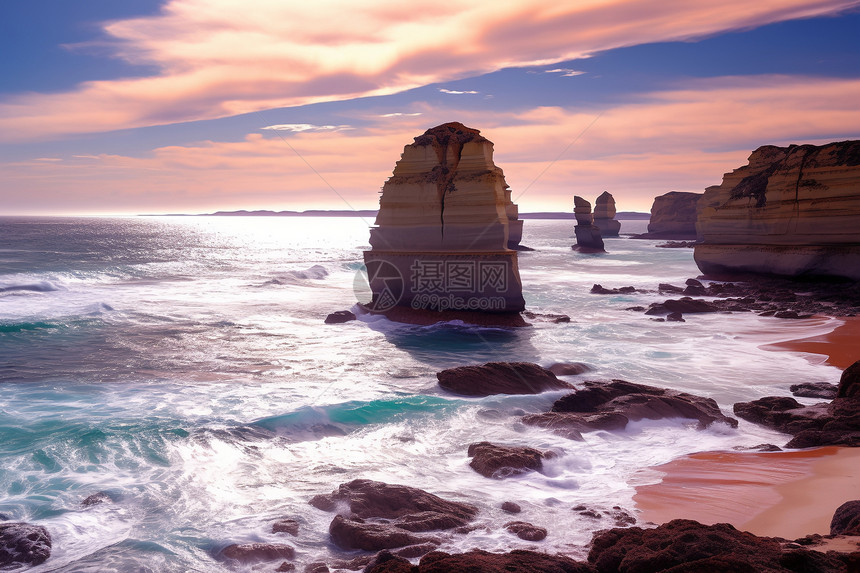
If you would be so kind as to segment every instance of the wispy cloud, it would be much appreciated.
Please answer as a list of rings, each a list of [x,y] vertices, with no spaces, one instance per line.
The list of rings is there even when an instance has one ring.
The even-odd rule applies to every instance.
[[[325,132],[344,131],[353,129],[353,127],[348,125],[324,125],[302,124],[279,124],[262,127],[261,129],[266,130],[281,131],[285,131],[298,133],[303,132]]]
[[[389,113],[379,115],[379,117],[387,118],[392,117],[413,117],[420,116],[423,114],[420,112],[409,113],[397,112]]]
[[[158,15],[115,21],[104,25],[112,55],[159,70],[152,76],[87,82],[66,93],[12,95],[0,100],[0,141],[43,140],[78,134],[217,118],[266,109],[392,93],[512,66],[543,65],[579,58],[603,50],[651,42],[692,39],[725,31],[748,28],[778,21],[833,13],[858,6],[857,0],[725,0],[719,3],[673,0],[657,3],[647,0],[574,0],[537,6],[530,0],[514,0],[500,4],[494,0],[474,0],[463,6],[436,3],[433,10],[415,10],[412,6],[391,0],[296,2],[245,2],[231,0],[166,0]]]
[[[460,91],[447,89],[443,88],[439,88],[439,92],[447,94],[459,95],[470,94],[477,94],[481,92],[471,90],[469,91]]]
[[[557,68],[555,69],[547,70],[543,73],[553,73],[560,74],[564,77],[573,77],[585,74],[587,72],[574,70],[573,69],[561,68]]]

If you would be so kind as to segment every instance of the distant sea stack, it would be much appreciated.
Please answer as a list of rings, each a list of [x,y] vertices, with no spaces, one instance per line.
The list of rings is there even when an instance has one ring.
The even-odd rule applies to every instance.
[[[590,202],[579,196],[574,196],[574,212],[576,219],[576,225],[574,229],[576,240],[576,244],[571,247],[579,252],[592,253],[605,252],[604,244],[602,238],[600,229],[593,222],[593,216]]]
[[[703,194],[699,193],[673,191],[654,198],[651,210],[651,217],[647,228],[648,232],[635,238],[660,239],[692,240],[697,238],[696,222],[697,218],[697,202],[702,198]]]
[[[695,247],[694,260],[705,275],[740,273],[755,273],[788,276],[832,276],[860,280],[860,141],[844,141],[822,145],[763,146],[753,152],[747,165],[725,174],[721,185],[709,187],[699,203],[698,231],[704,242]]]
[[[602,237],[613,237],[618,236],[621,226],[620,221],[615,220],[616,214],[616,206],[614,198],[609,192],[604,192],[596,199],[593,214],[593,224],[599,228]]]
[[[462,311],[505,314],[518,313],[525,308],[515,249],[521,237],[522,225],[502,170],[493,163],[493,144],[476,130],[459,123],[447,123],[430,129],[406,146],[390,177],[383,186],[376,226],[370,230],[371,250],[363,253],[373,298],[368,308],[373,311],[389,313],[407,309],[422,311]]]

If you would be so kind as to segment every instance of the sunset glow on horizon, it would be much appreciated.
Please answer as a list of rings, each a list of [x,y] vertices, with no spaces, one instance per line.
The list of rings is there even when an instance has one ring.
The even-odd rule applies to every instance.
[[[588,0],[538,7],[527,1],[439,3],[426,12],[397,2],[375,0],[358,6],[343,0],[308,3],[224,0],[149,0],[125,7],[99,0],[75,11],[60,0],[6,3],[0,10],[5,22],[0,107],[0,178],[3,215],[54,214],[203,213],[224,210],[372,209],[404,146],[432,126],[455,120],[477,129],[495,144],[495,162],[503,170],[521,211],[571,211],[573,194],[593,199],[606,190],[614,195],[619,211],[649,211],[653,197],[673,190],[700,192],[740,165],[758,146],[816,143],[860,138],[860,1],[788,0],[647,3],[639,0]]]

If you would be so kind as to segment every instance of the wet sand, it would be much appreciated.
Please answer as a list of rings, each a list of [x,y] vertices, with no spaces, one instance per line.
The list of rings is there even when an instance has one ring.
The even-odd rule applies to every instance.
[[[653,471],[664,474],[660,483],[639,486],[634,498],[642,520],[661,523],[678,518],[692,519],[707,524],[725,522],[758,535],[795,539],[812,533],[829,534],[830,521],[836,508],[846,501],[860,499],[860,448],[825,447],[810,450],[772,453],[710,452],[693,454],[643,472],[642,479],[655,478]]]
[[[860,317],[842,317],[838,320],[842,323],[829,333],[812,337],[766,345],[761,348],[775,350],[801,352],[826,356],[824,361],[833,366],[844,369],[860,359]]]

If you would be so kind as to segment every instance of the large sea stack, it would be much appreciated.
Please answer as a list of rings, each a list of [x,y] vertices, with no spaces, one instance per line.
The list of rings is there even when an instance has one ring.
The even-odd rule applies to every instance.
[[[398,311],[407,308],[422,311],[460,311],[505,314],[519,313],[525,308],[515,248],[520,240],[522,225],[502,170],[493,163],[493,144],[476,130],[459,123],[447,123],[428,130],[405,147],[392,175],[383,186],[376,226],[369,231],[372,250],[363,253],[373,297],[368,309],[378,312]]]
[[[860,280],[860,141],[846,141],[822,145],[763,146],[753,152],[747,165],[725,174],[721,185],[709,187],[700,201],[697,228],[704,242],[695,248],[695,260],[701,271],[708,275],[739,273],[753,273],[789,276],[832,276]]]
[[[592,253],[600,253],[605,251],[600,228],[595,225],[590,202],[579,196],[574,196],[574,212],[576,220],[576,224],[574,231],[576,239],[576,244],[571,247],[579,252]]]

